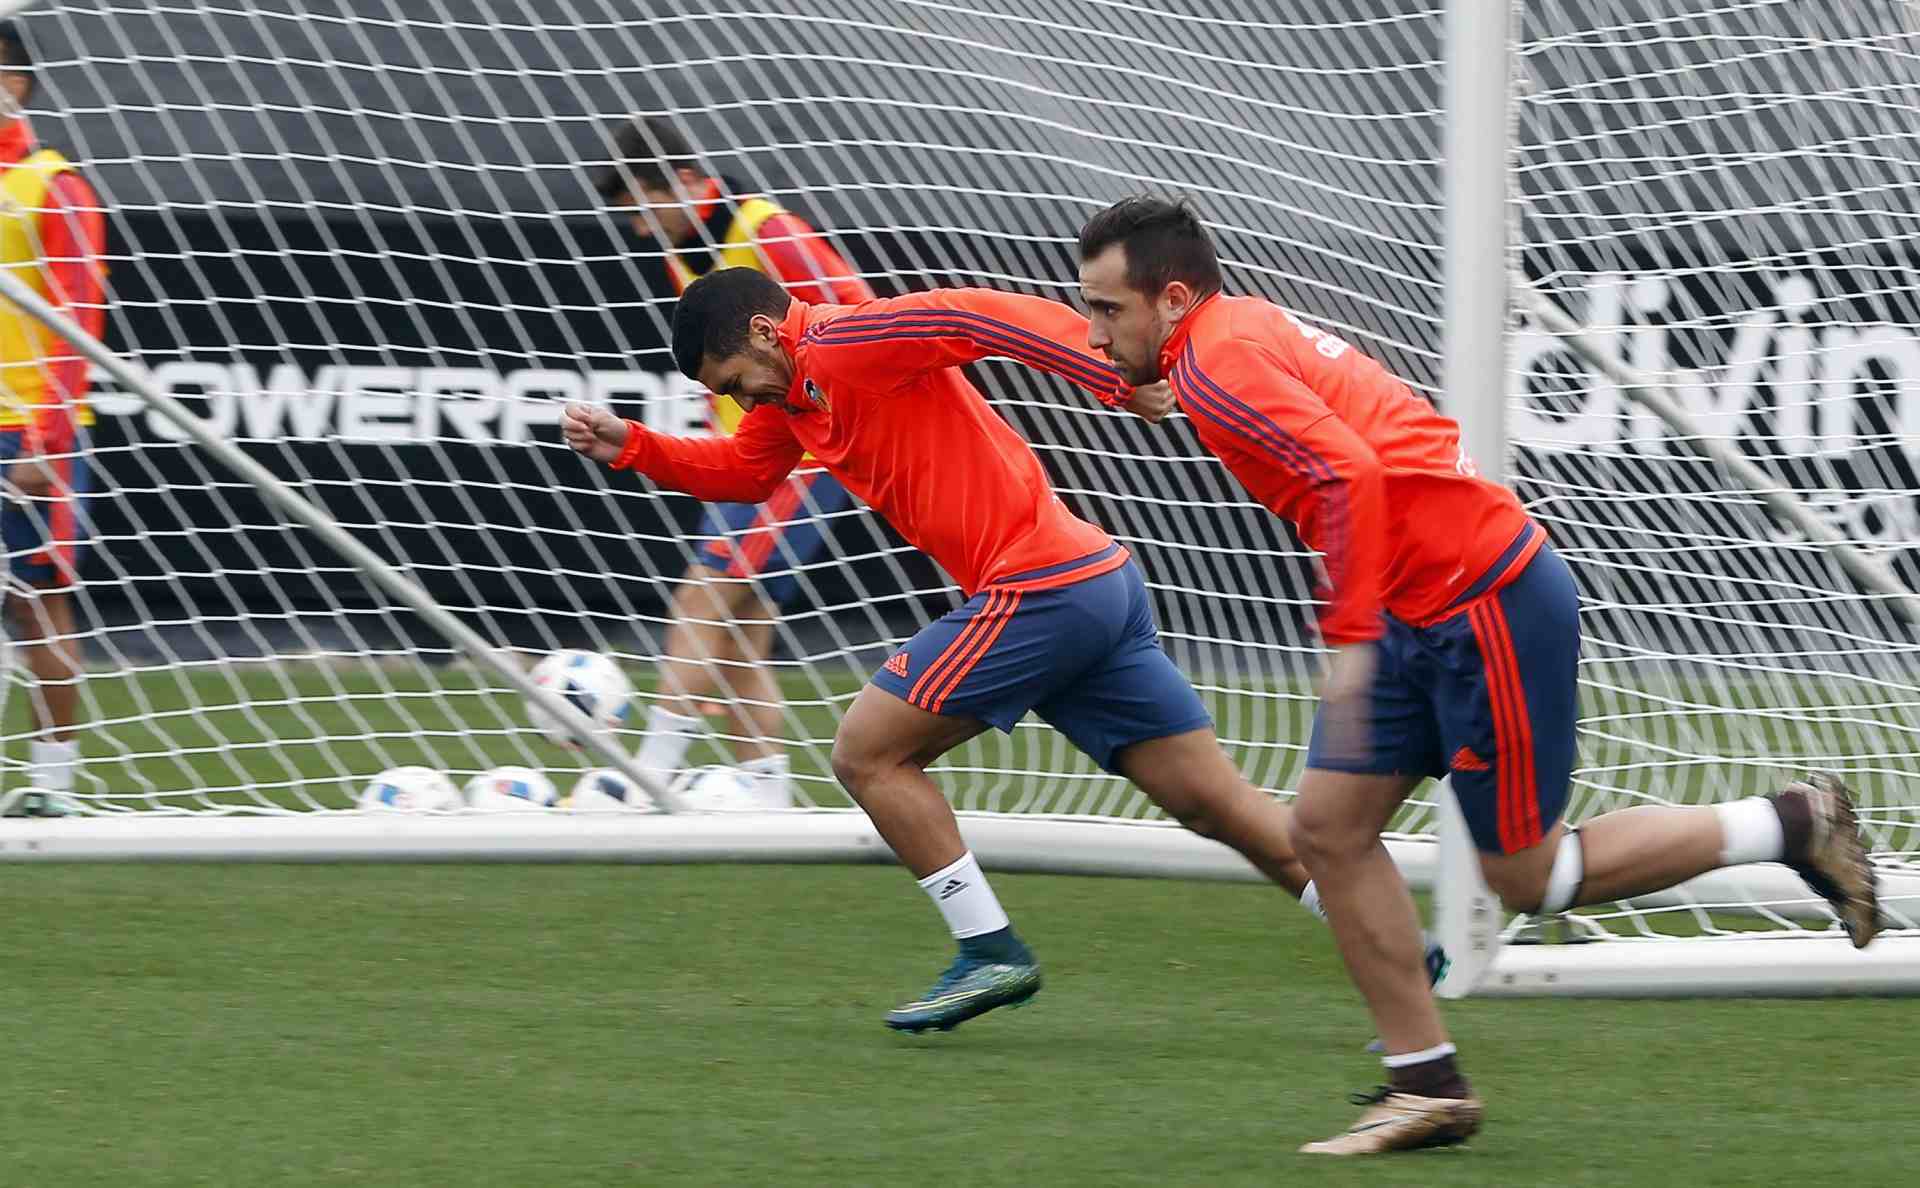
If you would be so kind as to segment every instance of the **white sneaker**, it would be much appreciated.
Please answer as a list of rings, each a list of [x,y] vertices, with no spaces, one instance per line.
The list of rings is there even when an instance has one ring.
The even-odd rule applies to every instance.
[[[754,776],[733,767],[715,765],[692,769],[682,773],[676,782],[674,797],[677,807],[689,812],[749,812],[761,809],[759,786]]]
[[[768,810],[791,808],[795,803],[794,787],[791,778],[789,757],[783,753],[741,764],[740,770],[751,778],[754,788],[753,794],[757,807]]]

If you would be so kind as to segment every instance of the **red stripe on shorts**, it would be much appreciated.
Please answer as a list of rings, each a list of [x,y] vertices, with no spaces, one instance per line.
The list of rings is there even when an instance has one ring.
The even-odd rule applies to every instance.
[[[939,712],[948,696],[956,689],[989,651],[1018,609],[1022,596],[1020,590],[1014,590],[1002,603],[999,609],[990,616],[995,620],[991,629],[964,660],[936,695],[930,709],[934,712]]]
[[[997,590],[990,593],[980,612],[970,619],[959,635],[941,652],[910,689],[907,701],[925,709],[927,697],[942,679],[941,675],[951,667],[969,647],[971,640],[986,629],[986,618],[1005,595]]]
[[[1474,606],[1470,617],[1486,671],[1495,727],[1498,831],[1503,852],[1513,853],[1539,841],[1537,780],[1535,775],[1530,720],[1526,710],[1523,687],[1505,618],[1496,597]]]

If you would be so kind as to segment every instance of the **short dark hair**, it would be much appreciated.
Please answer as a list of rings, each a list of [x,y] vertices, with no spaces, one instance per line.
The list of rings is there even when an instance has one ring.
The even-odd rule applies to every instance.
[[[700,168],[698,159],[684,134],[666,118],[637,116],[624,121],[611,138],[612,163],[596,171],[593,183],[597,192],[608,201],[616,200],[636,186],[662,190],[669,189],[668,175],[682,168]]]
[[[1123,245],[1126,261],[1125,284],[1136,291],[1155,296],[1174,280],[1184,282],[1202,297],[1223,288],[1221,268],[1211,237],[1187,198],[1169,199],[1152,195],[1138,195],[1124,199],[1098,213],[1083,226],[1078,243],[1080,258],[1085,262],[1115,244]]]
[[[0,21],[0,71],[23,73],[29,78],[29,95],[38,84],[33,75],[34,61],[18,22],[10,21]]]
[[[686,377],[696,379],[704,358],[727,359],[745,348],[751,319],[760,313],[778,319],[786,315],[793,298],[777,283],[757,269],[743,266],[718,269],[698,279],[684,291],[675,309],[672,330],[672,352],[677,369]]]

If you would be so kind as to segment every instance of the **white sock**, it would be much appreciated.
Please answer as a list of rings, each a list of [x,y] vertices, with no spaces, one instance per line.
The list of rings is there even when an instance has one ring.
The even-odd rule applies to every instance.
[[[75,740],[61,741],[32,741],[29,747],[29,779],[32,786],[55,792],[72,792],[79,758],[79,743]]]
[[[739,763],[740,769],[753,777],[760,802],[769,805],[792,805],[793,799],[790,772],[790,759],[786,753],[777,753]]]
[[[636,763],[647,770],[676,771],[682,766],[687,752],[703,723],[703,719],[675,712],[663,705],[655,705],[650,709],[642,744],[636,756]]]
[[[920,880],[919,884],[933,900],[957,940],[994,932],[1007,927],[1009,920],[985,878],[970,849],[952,864]]]
[[[1303,890],[1299,901],[1301,906],[1320,920],[1324,922],[1328,919],[1326,911],[1321,901],[1316,882],[1310,881]]]
[[[1750,797],[1740,800],[1711,806],[1720,821],[1723,837],[1719,859],[1722,866],[1753,862],[1780,862],[1784,855],[1784,831],[1778,812],[1766,798]]]

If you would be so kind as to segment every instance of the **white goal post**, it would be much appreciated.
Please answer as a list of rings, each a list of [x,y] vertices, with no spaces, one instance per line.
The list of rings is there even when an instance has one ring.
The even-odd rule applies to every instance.
[[[602,401],[662,428],[700,432],[704,407],[662,352],[673,297],[658,249],[590,189],[610,128],[637,112],[673,120],[695,143],[700,171],[809,215],[882,292],[967,283],[1070,295],[1073,233],[1089,212],[1142,188],[1191,193],[1218,233],[1231,288],[1268,295],[1379,357],[1461,421],[1480,466],[1513,485],[1577,574],[1586,611],[1575,820],[1634,803],[1703,803],[1766,791],[1806,767],[1836,770],[1860,791],[1891,930],[1860,954],[1785,867],[1738,867],[1661,894],[1542,922],[1510,917],[1486,896],[1437,788],[1396,817],[1388,844],[1457,958],[1447,994],[1914,994],[1920,980],[1920,652],[1911,612],[1920,571],[1920,270],[1898,227],[1920,215],[1920,35],[1910,6],[1832,13],[1780,2],[1398,0],[1336,22],[1250,0],[894,0],[454,6],[372,0],[139,9],[92,0],[44,0],[21,17],[36,52],[35,128],[93,180],[111,214],[107,342],[75,341],[99,363],[83,454],[102,488],[79,586],[84,817],[0,820],[0,860],[880,861],[886,850],[833,783],[826,757],[835,718],[890,648],[957,602],[953,585],[858,506],[823,517],[824,552],[795,566],[798,594],[773,628],[781,722],[797,807],[771,814],[359,813],[353,795],[378,770],[418,763],[455,777],[519,763],[566,783],[594,765],[634,768],[639,716],[600,754],[551,746],[528,717],[530,662],[562,646],[615,657],[651,701],[674,580],[699,549],[700,508],[573,458],[552,430],[562,400]],[[981,387],[1038,448],[1064,497],[1133,550],[1150,582],[1169,652],[1194,679],[1248,777],[1284,796],[1301,769],[1317,664],[1309,554],[1198,450],[1184,422],[1153,430],[1004,364],[980,368]],[[1251,880],[1237,856],[1183,832],[1036,722],[968,744],[934,770],[989,868]],[[23,785],[37,691],[17,673],[0,730],[0,792]],[[746,725],[712,713],[696,759],[727,762]],[[61,318],[3,269],[0,292],[27,317]]]

